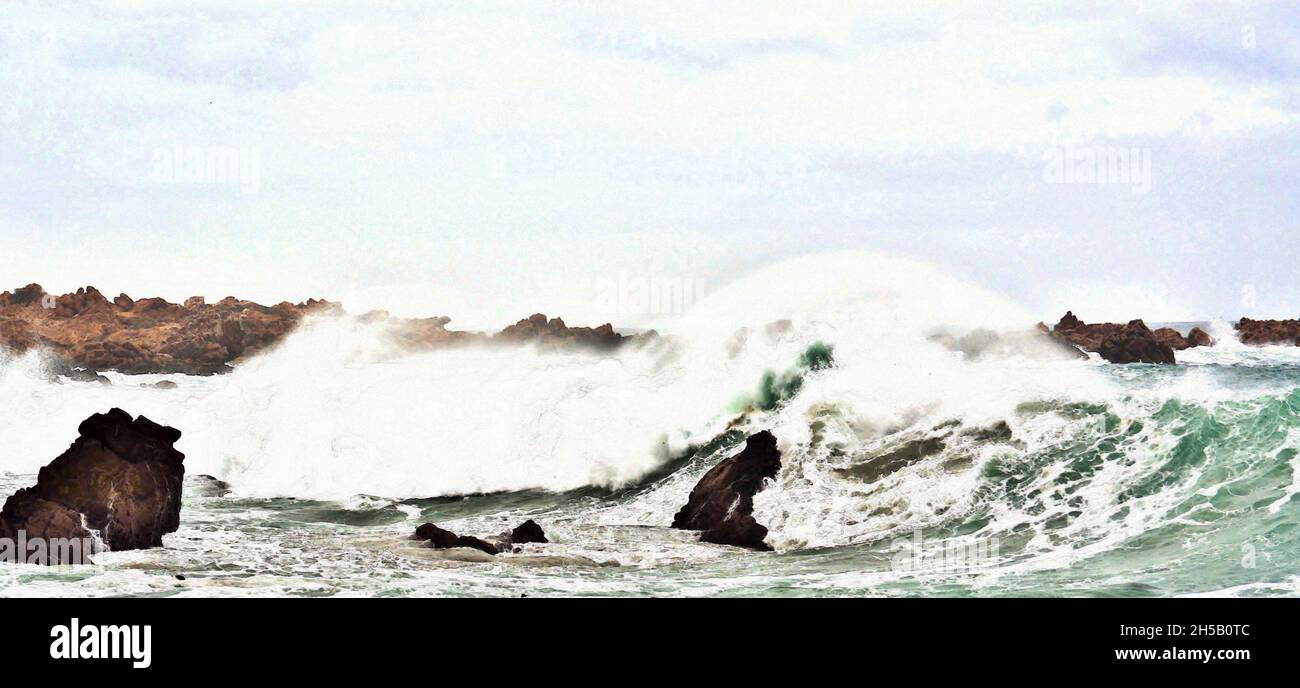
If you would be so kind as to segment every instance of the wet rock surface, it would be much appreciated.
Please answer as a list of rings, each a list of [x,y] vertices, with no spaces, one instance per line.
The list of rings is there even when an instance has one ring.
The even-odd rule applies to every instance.
[[[1181,344],[1181,335],[1171,329],[1164,333],[1164,341],[1148,328],[1142,320],[1138,319],[1123,325],[1112,323],[1086,324],[1068,310],[1051,331],[1052,336],[1085,350],[1095,352],[1110,363],[1147,363],[1172,364],[1176,362],[1174,349],[1169,342],[1175,336]]]
[[[172,447],[182,434],[174,428],[159,425],[142,416],[133,419],[129,413],[115,408],[104,414],[95,414],[81,423],[78,438],[69,449],[40,471],[36,485],[20,490],[8,499],[0,513],[0,537],[16,538],[20,530],[29,538],[62,539],[97,539],[110,550],[128,550],[162,546],[162,536],[178,529],[185,456]]]
[[[702,531],[700,539],[705,542],[738,546],[759,550],[772,550],[765,540],[769,530],[753,518],[753,496],[762,489],[764,481],[775,477],[781,466],[781,460],[775,436],[766,429],[747,438],[745,447],[741,452],[722,461],[705,474],[690,493],[687,503],[675,516],[672,524],[673,528]]]

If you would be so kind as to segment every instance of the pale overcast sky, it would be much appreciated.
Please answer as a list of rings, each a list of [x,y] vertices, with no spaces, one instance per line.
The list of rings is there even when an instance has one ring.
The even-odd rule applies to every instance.
[[[327,296],[357,311],[379,306],[404,315],[446,314],[463,326],[495,326],[540,309],[579,321],[647,315],[612,313],[600,294],[612,284],[675,280],[706,292],[764,264],[812,252],[860,247],[922,260],[1016,300],[1045,320],[1073,307],[1084,319],[1300,316],[1300,11],[1294,3],[839,3],[538,3],[223,2],[4,3],[0,22],[0,289],[37,281],[56,292],[92,284],[111,294],[238,296],[269,302]],[[1120,175],[1103,161],[1122,155],[1132,164]]]

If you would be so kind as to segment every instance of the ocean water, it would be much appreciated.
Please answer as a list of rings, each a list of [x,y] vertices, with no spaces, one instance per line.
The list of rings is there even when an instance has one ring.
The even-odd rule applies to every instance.
[[[1219,345],[1179,352],[1179,366],[1117,365],[1054,356],[1052,349],[1021,340],[975,357],[934,342],[934,333],[1022,329],[1041,318],[1000,297],[929,267],[875,254],[851,253],[794,259],[739,280],[672,321],[668,340],[611,354],[468,348],[411,355],[391,348],[379,327],[340,317],[311,320],[277,348],[220,377],[167,376],[178,389],[142,387],[165,376],[111,376],[114,385],[47,381],[39,353],[0,359],[0,389],[7,411],[0,428],[0,497],[35,481],[35,472],[71,444],[80,419],[115,406],[181,429],[188,475],[180,528],[157,550],[97,554],[95,566],[0,566],[0,596],[517,596],[523,595],[798,596],[1292,596],[1300,585],[1300,348],[1241,346],[1226,323],[1204,323]],[[763,553],[707,544],[667,527],[700,476],[760,428],[778,436],[782,471],[754,500],[775,551]],[[494,557],[463,550],[432,551],[407,538],[426,520],[462,534],[492,536],[531,517],[553,542]],[[808,351],[832,351],[830,366],[807,366]]]

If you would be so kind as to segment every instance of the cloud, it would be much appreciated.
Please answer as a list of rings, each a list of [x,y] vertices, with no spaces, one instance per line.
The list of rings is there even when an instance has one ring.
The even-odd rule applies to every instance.
[[[0,178],[5,190],[0,279],[143,282],[177,296],[211,289],[279,300],[287,282],[320,295],[410,292],[405,300],[430,308],[429,283],[453,285],[465,309],[519,292],[573,309],[583,290],[553,278],[554,270],[606,275],[680,257],[681,241],[624,241],[627,237],[686,236],[706,239],[696,270],[715,284],[756,261],[830,246],[888,248],[1004,283],[1031,302],[1051,273],[1033,266],[1067,259],[1098,282],[1157,262],[1152,280],[1168,280],[1178,252],[1108,250],[1132,242],[1127,225],[1174,228],[1196,213],[1217,237],[1246,222],[1257,228],[1256,245],[1286,244],[1290,229],[1263,209],[1287,202],[1295,171],[1286,167],[1261,186],[1249,183],[1258,167],[1227,165],[1296,144],[1295,48],[1281,37],[1294,12],[1283,6],[1215,5],[1190,19],[1173,10],[1104,5],[1081,11],[1040,3],[970,8],[943,3],[810,3],[658,3],[612,9],[586,3],[387,4],[379,8],[336,2],[301,4],[105,2],[87,6],[16,5],[0,33],[0,77],[9,96],[0,106]],[[1137,147],[1152,151],[1154,190],[1136,201],[1111,188],[1046,186],[1041,175],[1043,152],[1060,145]],[[176,147],[255,150],[261,163],[257,194],[220,186],[159,185],[151,175],[157,151]],[[1225,263],[1207,284],[1286,283],[1276,259],[1248,247],[1220,245]],[[555,258],[511,265],[518,289],[461,278],[469,268],[489,274],[509,247],[542,246]],[[1196,310],[1229,309],[1206,289],[1187,297]],[[1235,207],[1218,202],[1223,188],[1246,189]],[[1255,49],[1240,45],[1245,25],[1258,29]],[[1206,169],[1235,177],[1203,180]]]

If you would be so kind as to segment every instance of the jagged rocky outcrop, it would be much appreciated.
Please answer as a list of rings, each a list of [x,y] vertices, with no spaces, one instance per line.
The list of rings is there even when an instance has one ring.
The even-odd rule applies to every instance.
[[[1111,363],[1150,363],[1171,364],[1176,363],[1173,346],[1159,338],[1139,318],[1124,325],[1109,323],[1086,324],[1068,310],[1049,334],[1054,337],[1070,343],[1086,351],[1096,352]]]
[[[673,528],[702,531],[700,539],[705,542],[730,545],[765,551],[773,549],[764,541],[769,530],[753,518],[753,496],[763,488],[764,481],[775,477],[782,464],[775,436],[766,429],[750,436],[741,452],[724,460],[707,472],[690,493],[687,503],[675,516],[672,524]]]
[[[631,336],[622,335],[616,332],[610,322],[596,327],[569,327],[560,317],[550,318],[543,314],[538,313],[505,328],[492,337],[493,341],[504,343],[536,343],[544,348],[559,348],[576,346],[598,349],[614,349],[634,339],[652,337],[653,333]]]
[[[307,313],[337,308],[336,304],[314,300],[297,304],[283,303],[270,307],[229,297],[211,305],[201,297],[192,297],[181,306],[159,298],[133,299],[123,293],[111,301],[92,286],[61,296],[50,295],[39,285],[33,284],[11,292],[0,293],[0,346],[19,352],[38,347],[50,351],[64,366],[92,371],[114,370],[125,373],[174,373],[204,375],[230,371],[229,363],[270,346],[291,332]]]
[[[1280,320],[1256,320],[1243,317],[1234,326],[1240,341],[1245,344],[1258,346],[1265,345],[1289,345],[1300,346],[1300,319]]]
[[[16,539],[21,530],[27,539],[95,539],[111,550],[128,550],[162,546],[162,535],[178,530],[185,457],[172,446],[181,436],[180,430],[156,424],[143,416],[136,418],[116,407],[105,414],[94,414],[79,425],[80,435],[67,451],[39,471],[37,485],[20,490],[8,499],[0,513],[0,537]]]
[[[548,541],[542,528],[534,521],[529,519],[509,532],[490,541],[471,536],[458,535],[431,523],[421,524],[415,531],[412,539],[428,542],[430,547],[437,549],[470,548],[492,555],[508,551],[516,545],[531,543],[547,543]]]
[[[159,298],[134,299],[122,293],[110,300],[92,286],[61,296],[50,295],[38,284],[0,293],[0,347],[19,353],[38,348],[53,354],[54,368],[92,380],[98,371],[203,375],[230,372],[231,364],[274,345],[290,333],[310,314],[346,315],[338,303],[311,299],[303,303],[266,306],[230,297],[212,304],[197,295],[178,305]],[[562,319],[536,314],[494,334],[447,329],[448,317],[396,318],[383,311],[372,311],[357,318],[361,322],[382,325],[384,334],[402,352],[468,344],[538,345],[544,349],[582,348],[608,350],[658,336],[653,332],[629,336],[617,333],[610,322],[596,327],[569,327]]]

